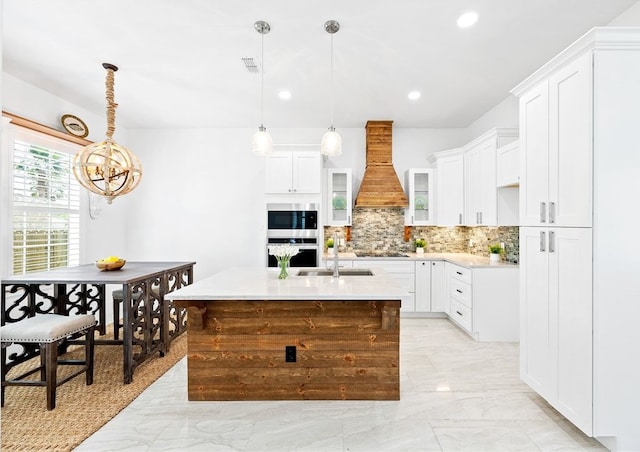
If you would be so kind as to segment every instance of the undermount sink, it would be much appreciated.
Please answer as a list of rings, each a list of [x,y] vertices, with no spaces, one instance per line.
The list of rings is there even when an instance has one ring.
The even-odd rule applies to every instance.
[[[360,268],[347,268],[339,270],[339,276],[372,276],[374,275],[372,271],[368,269]],[[309,270],[300,270],[297,274],[297,276],[333,276],[333,270],[327,269],[311,269]]]

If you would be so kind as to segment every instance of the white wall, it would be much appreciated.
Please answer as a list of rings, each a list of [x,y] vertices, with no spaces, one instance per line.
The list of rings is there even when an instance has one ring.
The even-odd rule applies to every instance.
[[[194,268],[195,278],[200,279],[229,266],[265,266],[265,230],[264,159],[253,155],[250,150],[250,139],[255,129],[212,129],[155,130],[129,130],[130,147],[135,151],[143,163],[144,175],[140,186],[130,194],[125,217],[127,258],[134,260],[195,260],[198,264]],[[394,162],[401,180],[404,170],[410,167],[426,166],[426,156],[433,151],[454,147],[465,141],[464,130],[410,129],[394,129]],[[343,155],[326,160],[325,166],[353,168],[358,188],[365,164],[365,129],[343,129],[339,131],[343,140]],[[307,144],[318,145],[324,129],[269,129],[276,144]]]
[[[640,26],[640,1],[638,1],[623,13],[609,23],[608,26],[618,26],[622,27],[627,26]]]
[[[489,130],[496,127],[501,128],[519,128],[519,105],[518,100],[514,95],[509,95],[505,99],[491,109],[472,123],[467,129],[469,141],[473,140]]]

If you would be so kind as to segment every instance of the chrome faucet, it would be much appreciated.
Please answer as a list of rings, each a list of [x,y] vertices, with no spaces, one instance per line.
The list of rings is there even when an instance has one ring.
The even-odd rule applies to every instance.
[[[339,270],[338,249],[338,242],[337,233],[334,233],[333,238],[334,243],[333,250],[333,261],[334,259],[333,276],[335,278],[339,278]]]

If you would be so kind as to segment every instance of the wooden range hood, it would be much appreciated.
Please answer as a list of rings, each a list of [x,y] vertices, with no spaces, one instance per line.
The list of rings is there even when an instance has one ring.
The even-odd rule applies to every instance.
[[[403,190],[392,163],[392,121],[367,121],[366,126],[366,169],[355,202],[355,207],[405,207],[409,204],[407,197]]]

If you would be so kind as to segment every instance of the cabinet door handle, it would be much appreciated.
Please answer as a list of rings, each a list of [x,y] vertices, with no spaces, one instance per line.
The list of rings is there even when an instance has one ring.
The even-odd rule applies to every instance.
[[[459,224],[462,224],[462,213],[459,213]]]
[[[347,222],[350,223],[351,223],[351,216],[348,216],[348,218]]]
[[[456,312],[459,316],[463,316],[463,314],[459,311],[456,310]]]
[[[434,262],[432,262],[432,266],[435,266],[437,264]]]
[[[545,223],[546,221],[546,204],[545,202],[541,202],[540,205],[540,221],[541,223]]]
[[[554,231],[550,231],[549,234],[549,243],[548,245],[549,253],[551,253],[555,252],[554,241],[555,243],[555,233]]]
[[[464,292],[460,291],[462,290],[456,289],[456,293],[457,292],[461,294]]]
[[[456,271],[457,274],[461,276],[462,276],[462,272]]]
[[[549,205],[549,222],[550,224],[554,224],[555,222],[555,204],[554,202],[550,202]]]
[[[542,231],[540,233],[540,252],[545,252],[545,233],[546,232]]]
[[[482,215],[483,217],[483,212],[479,212],[479,220],[480,218],[479,224],[483,224],[483,220]]]
[[[411,222],[413,225],[414,221],[414,217],[412,214],[411,218]]]

